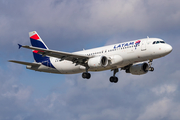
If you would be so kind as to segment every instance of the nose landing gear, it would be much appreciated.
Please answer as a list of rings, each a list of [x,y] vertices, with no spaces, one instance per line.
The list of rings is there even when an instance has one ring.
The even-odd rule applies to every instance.
[[[152,72],[154,71],[154,67],[151,67],[152,63],[153,60],[149,60],[148,65],[149,63],[149,71],[153,71]]]

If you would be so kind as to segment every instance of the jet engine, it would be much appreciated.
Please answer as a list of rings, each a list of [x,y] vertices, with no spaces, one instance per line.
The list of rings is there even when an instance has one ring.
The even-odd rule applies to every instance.
[[[107,57],[103,56],[97,56],[99,57],[90,58],[88,61],[88,66],[91,68],[95,68],[106,67],[108,65],[108,61]]]
[[[126,69],[126,73],[130,73],[134,75],[139,75],[146,74],[148,72],[149,66],[147,63],[138,63],[136,64],[135,64],[129,67],[129,69]]]

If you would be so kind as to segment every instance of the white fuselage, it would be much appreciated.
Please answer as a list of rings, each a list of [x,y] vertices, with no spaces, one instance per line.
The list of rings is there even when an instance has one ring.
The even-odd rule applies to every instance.
[[[92,57],[102,56],[106,56],[108,59],[108,65],[105,67],[97,68],[99,67],[91,67],[90,66],[89,71],[101,71],[111,69],[121,68],[126,66],[132,64],[143,61],[156,59],[164,56],[168,54],[172,51],[172,47],[168,44],[162,42],[163,40],[156,38],[148,38],[144,39],[140,39],[140,43],[135,44],[138,40],[121,43],[116,44],[97,48],[86,50],[75,52],[76,53]],[[61,61],[60,59],[51,57],[50,60],[52,64],[56,69],[50,68],[43,65],[40,66],[37,71],[41,71],[46,72],[64,74],[68,74],[81,73],[86,71],[85,67],[81,65],[77,65],[70,61],[65,60]],[[159,41],[159,43],[153,43],[155,44],[152,43],[157,41]]]

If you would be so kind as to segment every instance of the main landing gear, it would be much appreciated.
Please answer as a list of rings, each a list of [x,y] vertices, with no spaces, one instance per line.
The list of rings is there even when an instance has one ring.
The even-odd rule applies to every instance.
[[[82,72],[82,78],[86,79],[84,78],[89,79],[90,79],[91,75],[92,74],[84,72],[83,74]]]
[[[152,63],[153,60],[149,60],[148,65],[149,63],[149,71],[154,71],[154,67],[151,67]]]
[[[118,72],[119,72],[119,69],[118,68],[111,71],[113,71],[113,76],[111,76],[109,80],[110,80],[110,82],[118,83],[116,82],[118,82],[118,78],[114,75]]]
[[[86,79],[90,79],[91,75],[92,74],[88,73],[88,67],[86,67],[86,72],[83,72],[82,74],[82,78]]]

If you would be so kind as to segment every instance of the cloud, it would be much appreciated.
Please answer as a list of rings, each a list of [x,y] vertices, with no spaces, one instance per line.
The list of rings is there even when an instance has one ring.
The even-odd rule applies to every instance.
[[[138,120],[142,120],[145,119],[149,120],[154,119],[162,119],[166,118],[167,115],[168,117],[168,110],[170,106],[171,100],[165,98],[163,99],[158,101],[147,107],[147,108],[144,114],[138,118]]]
[[[0,71],[0,77],[1,75],[0,84],[0,102],[1,106],[0,111],[1,115],[0,119],[21,119],[20,113],[25,114],[24,111],[25,109],[26,111],[26,105],[30,99],[31,93],[32,95],[32,91],[31,87],[27,87],[23,85],[18,82],[18,73],[22,72],[21,71],[20,69],[12,70],[4,70],[1,66]],[[19,70],[19,72],[17,71],[16,70]],[[12,65],[11,67],[13,67]],[[10,73],[12,74],[9,74]]]
[[[164,93],[170,94],[174,92],[175,91],[176,91],[177,86],[173,85],[164,85],[160,87],[158,85],[158,88],[153,88],[152,90],[156,95],[160,95]]]
[[[177,110],[178,111],[180,110],[179,107],[179,103],[175,103],[171,100],[173,99],[167,98],[163,98],[159,100],[148,106],[147,107],[145,111],[142,115],[139,116],[137,120],[141,120],[145,119],[149,120],[156,119],[161,119],[165,120],[172,119],[177,120],[179,116],[179,114],[177,114]]]
[[[27,1],[25,2],[21,0],[20,2],[24,4],[20,8],[17,2],[2,2],[3,9],[5,9],[0,24],[3,28],[1,37],[6,40],[0,42],[10,43],[11,44],[13,40],[14,46],[18,42],[29,44],[28,37],[28,32],[36,29],[49,45],[58,48],[66,49],[62,43],[67,45],[69,50],[76,47],[71,45],[73,45],[78,43],[81,48],[85,45],[90,43],[89,41],[96,42],[100,41],[101,43],[104,39],[111,38],[114,36],[118,36],[118,40],[124,38],[130,41],[131,37],[135,39],[141,37],[145,37],[148,35],[165,34],[168,32],[175,34],[179,27],[178,21],[180,20],[178,2],[174,0],[170,2],[169,1],[157,2],[153,0],[143,1],[137,0],[133,1],[117,0],[111,0],[87,1],[85,2],[81,0],[67,1],[56,1],[58,0],[50,1],[48,0],[44,1],[40,0],[36,1]],[[13,5],[13,9],[9,8]],[[68,44],[69,42],[74,43],[72,44]],[[126,37],[129,36],[129,39]]]

